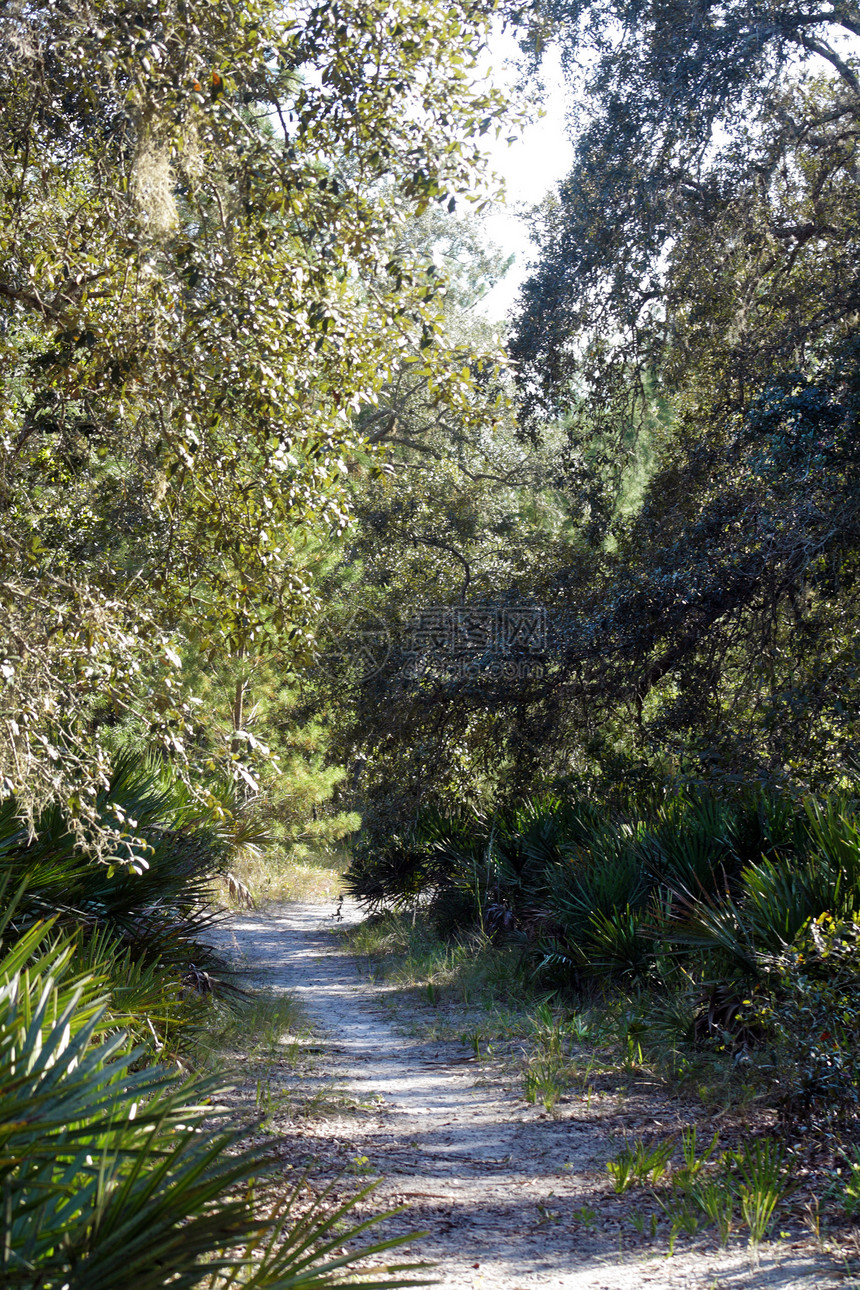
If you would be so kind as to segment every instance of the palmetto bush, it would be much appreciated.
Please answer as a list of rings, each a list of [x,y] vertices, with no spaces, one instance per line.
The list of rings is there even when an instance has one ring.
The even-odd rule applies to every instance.
[[[803,928],[823,914],[850,920],[860,909],[860,826],[848,805],[835,798],[820,803],[809,799],[792,830],[792,846],[744,867],[733,891],[718,899],[703,897],[682,903],[678,925],[669,925],[666,932],[682,946],[711,955],[715,970],[748,978],[759,978],[769,958],[790,948]]]
[[[649,923],[648,911],[654,885],[633,829],[621,823],[592,829],[591,835],[548,875],[549,902],[556,935],[540,939],[541,958],[538,973],[563,978],[566,972],[572,981],[595,977],[606,978],[648,975],[654,958],[654,943],[647,931]]]
[[[386,908],[402,908],[420,899],[440,884],[447,885],[448,875],[439,873],[429,846],[418,827],[389,834],[385,839],[361,837],[354,847],[351,863],[344,878],[346,892],[360,902],[369,913],[377,913]]]
[[[813,1119],[860,1116],[860,810],[846,797],[799,800],[761,789],[714,792],[687,787],[661,800],[616,807],[537,796],[493,815],[422,821],[410,837],[424,848],[409,897],[446,911],[449,932],[480,918],[484,929],[520,948],[521,962],[541,989],[625,999],[628,1039],[661,1062],[689,1065],[694,1048],[706,1063],[727,1054],[745,1058],[744,1069],[766,1083],[786,1115]],[[386,901],[386,875],[370,858],[378,903]]]
[[[404,1265],[358,1273],[351,1266],[360,1255],[343,1255],[342,1247],[368,1225],[348,1222],[355,1200],[339,1207],[318,1203],[302,1216],[295,1212],[297,1193],[289,1195],[275,1214],[261,1218],[253,1206],[253,1181],[268,1165],[262,1154],[241,1149],[238,1130],[225,1128],[211,1083],[186,1081],[157,1067],[138,1068],[141,1056],[113,1026],[104,981],[75,972],[75,945],[48,924],[34,924],[10,944],[8,912],[0,927],[7,934],[0,974],[0,1284],[25,1290],[113,1290],[122,1285],[148,1290],[164,1287],[266,1287],[301,1290],[348,1284],[369,1286],[425,1284],[403,1276]],[[383,1242],[368,1252],[378,1253],[399,1242]]]
[[[460,811],[445,813],[435,809],[423,812],[412,826],[400,833],[364,833],[354,848],[351,866],[345,876],[347,890],[372,911],[418,902],[445,904],[456,893],[464,924],[480,921],[492,930],[497,927],[511,928],[523,921],[530,923],[546,917],[549,875],[574,844],[589,835],[594,808],[567,803],[552,795],[527,797],[517,804],[494,812]]]
[[[6,880],[6,894],[19,893],[0,945],[11,943],[34,924],[46,918],[74,938],[75,959],[80,971],[94,970],[113,981],[111,1007],[140,1041],[155,1039],[155,1048],[181,1039],[183,1023],[200,1011],[183,981],[206,981],[217,963],[206,937],[214,916],[212,894],[215,877],[224,869],[237,845],[259,845],[259,830],[251,832],[235,802],[210,794],[210,805],[205,809],[157,763],[133,754],[119,758],[110,780],[96,803],[98,818],[106,827],[88,849],[59,805],[45,810],[35,821],[35,834],[30,833],[19,817],[14,799],[0,803],[0,865]],[[104,836],[113,839],[106,850]]]
[[[636,980],[667,987],[681,976],[692,991],[690,1006],[701,1015],[697,1033],[714,1034],[736,1012],[750,980],[760,977],[763,958],[788,948],[805,924],[825,913],[848,919],[860,908],[860,827],[846,803],[836,798],[802,804],[774,792],[744,790],[718,795],[703,788],[687,787],[637,808],[635,801],[623,812],[589,801],[565,801],[550,795],[534,796],[492,814],[426,815],[404,837],[366,843],[348,876],[354,893],[374,907],[421,900],[446,909],[451,924],[481,920],[485,930],[506,932],[519,942],[537,977],[552,986]]]
[[[364,831],[354,846],[351,863],[344,877],[347,892],[372,913],[438,900],[460,909],[462,920],[467,923],[476,917],[492,880],[491,847],[495,822],[479,812],[444,812],[428,809],[410,826],[400,831]]]
[[[667,889],[697,896],[714,894],[728,890],[739,869],[741,861],[734,844],[737,831],[737,807],[704,794],[688,793],[674,795],[660,806],[643,839],[640,850],[656,880]]]
[[[191,806],[182,786],[165,779],[159,767],[143,758],[128,755],[119,760],[96,805],[99,818],[114,831],[113,845],[105,852],[102,842],[82,846],[61,806],[52,806],[37,817],[32,835],[21,822],[14,799],[6,799],[0,807],[0,858],[13,887],[25,882],[27,891],[17,907],[13,926],[16,931],[44,916],[56,917],[63,926],[110,927],[135,953],[163,957],[173,944],[195,938],[206,925],[205,909],[209,902],[213,875],[228,862],[229,844],[217,815]]]

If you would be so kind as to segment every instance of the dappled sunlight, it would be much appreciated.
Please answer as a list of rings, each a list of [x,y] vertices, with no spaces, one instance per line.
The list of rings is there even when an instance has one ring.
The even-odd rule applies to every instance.
[[[762,1247],[758,1266],[752,1263],[744,1234],[732,1235],[727,1251],[719,1251],[713,1232],[677,1237],[673,1259],[665,1259],[669,1223],[651,1191],[615,1195],[605,1164],[629,1128],[665,1135],[678,1130],[677,1116],[654,1089],[637,1098],[569,1096],[553,1115],[499,1087],[465,1044],[427,1039],[414,1024],[421,1007],[400,1001],[396,1024],[391,1020],[391,989],[363,978],[332,932],[361,919],[357,905],[345,903],[338,921],[334,906],[292,905],[235,915],[221,933],[239,965],[269,991],[283,991],[300,1003],[316,1026],[318,1062],[307,1083],[332,1092],[322,1116],[295,1118],[289,1098],[268,1124],[286,1178],[305,1160],[315,1175],[380,1181],[368,1202],[368,1213],[403,1204],[406,1212],[385,1221],[391,1235],[426,1229],[429,1235],[413,1244],[413,1253],[440,1261],[442,1286],[525,1290],[554,1286],[574,1290],[629,1290],[642,1284],[661,1290],[717,1284],[744,1290],[834,1287],[837,1283],[796,1224],[783,1240]]]

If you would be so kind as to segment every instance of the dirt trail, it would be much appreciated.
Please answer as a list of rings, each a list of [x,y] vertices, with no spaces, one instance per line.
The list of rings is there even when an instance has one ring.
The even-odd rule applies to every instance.
[[[385,989],[364,980],[333,938],[335,906],[293,904],[231,917],[221,933],[234,958],[254,981],[296,994],[319,1030],[324,1070],[373,1110],[359,1117],[335,1114],[295,1129],[295,1148],[307,1150],[323,1144],[340,1156],[338,1167],[363,1156],[384,1178],[372,1201],[375,1210],[408,1203],[408,1224],[393,1219],[389,1231],[425,1229],[431,1234],[414,1245],[412,1253],[437,1262],[440,1284],[448,1290],[536,1290],[541,1286],[568,1290],[681,1290],[717,1287],[733,1290],[829,1290],[851,1284],[798,1236],[762,1248],[760,1267],[754,1268],[743,1245],[720,1253],[709,1236],[666,1258],[656,1257],[646,1236],[636,1249],[628,1210],[615,1216],[603,1165],[617,1146],[592,1108],[566,1101],[562,1117],[552,1118],[500,1088],[479,1086],[481,1068],[459,1044],[422,1043],[396,1029],[384,1007]],[[660,1108],[644,1112],[643,1123],[659,1124]],[[358,921],[357,910],[346,908],[344,921]]]

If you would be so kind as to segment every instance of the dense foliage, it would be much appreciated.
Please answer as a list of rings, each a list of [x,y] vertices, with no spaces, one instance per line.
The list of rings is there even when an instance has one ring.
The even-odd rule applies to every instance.
[[[569,76],[588,93],[581,106],[573,170],[536,219],[537,261],[523,292],[511,348],[520,370],[525,429],[538,437],[547,422],[565,427],[571,494],[579,500],[590,543],[601,554],[559,635],[559,666],[550,694],[562,713],[610,731],[626,709],[641,750],[685,756],[704,773],[756,775],[824,785],[855,770],[857,481],[857,280],[856,163],[860,101],[857,57],[844,38],[859,29],[860,13],[853,4],[801,13],[785,5],[674,6],[549,2],[532,37],[557,40]]]
[[[340,793],[376,829],[409,827],[420,809],[471,803],[485,810],[541,788],[611,795],[626,787],[695,781],[765,783],[816,791],[854,784],[857,768],[858,653],[858,232],[857,221],[858,59],[843,36],[860,26],[856,5],[807,13],[739,4],[723,8],[546,1],[519,18],[523,45],[532,52],[555,42],[576,95],[573,169],[534,215],[536,260],[523,288],[509,343],[517,389],[516,415],[489,440],[437,419],[427,435],[418,406],[405,408],[409,432],[391,436],[388,482],[353,480],[359,528],[329,585],[364,614],[357,627],[386,641],[375,668],[342,667],[322,678],[320,704],[330,712],[337,687],[336,744],[341,762],[356,769]],[[486,624],[515,610],[545,614],[546,633],[539,659]]]
[[[241,1151],[239,1127],[223,1130],[211,1088],[169,1072],[175,1058],[187,1065],[213,991],[228,992],[207,940],[213,883],[236,855],[278,835],[286,845],[312,833],[307,820],[343,775],[326,761],[327,731],[317,714],[299,714],[286,672],[308,656],[319,600],[312,583],[313,554],[348,525],[346,478],[359,442],[408,361],[429,405],[486,425],[503,399],[491,381],[479,392],[476,374],[490,376],[499,357],[442,336],[443,277],[403,230],[427,208],[486,198],[480,140],[509,110],[477,66],[493,6],[339,4],[291,9],[260,0],[175,4],[170,0],[5,4],[0,12],[0,347],[3,393],[0,421],[0,909],[0,1118],[4,1125],[0,1256],[4,1286],[98,1286],[406,1284],[397,1270],[349,1271],[349,1210],[289,1198],[267,1219],[254,1203],[253,1180],[267,1169],[265,1155]],[[337,840],[356,818],[334,808],[317,834]],[[270,818],[253,809],[262,786]]]
[[[337,4],[291,12],[262,0],[186,6],[138,0],[129,4],[5,5],[0,16],[0,165],[4,195],[0,242],[3,382],[2,437],[2,784],[24,807],[62,798],[75,818],[87,819],[110,752],[104,725],[124,723],[155,734],[168,752],[187,754],[204,716],[181,681],[182,652],[239,660],[231,737],[209,755],[239,760],[245,745],[242,660],[275,650],[301,657],[315,603],[299,552],[313,534],[340,533],[346,522],[343,480],[357,412],[376,403],[405,346],[403,322],[419,329],[423,367],[437,403],[449,399],[469,413],[471,381],[445,357],[435,364],[439,285],[430,267],[397,241],[397,228],[428,204],[481,194],[478,140],[501,116],[504,101],[473,74],[489,17],[481,6]]]
[[[838,800],[794,802],[785,797],[754,791],[728,798],[690,789],[649,803],[630,801],[613,809],[590,801],[535,797],[493,814],[427,812],[404,834],[362,840],[347,876],[348,889],[370,910],[424,905],[443,936],[468,935],[477,929],[521,956],[523,969],[540,987],[578,998],[646,994],[644,1032],[675,1048],[740,1051],[752,1047],[785,1114],[853,1115],[857,1104],[856,1018],[860,997],[860,952],[855,921],[860,904],[860,829],[855,808]]]
[[[426,904],[442,936],[474,931],[508,947],[545,991],[649,998],[649,1030],[687,1048],[756,1056],[786,1114],[856,1115],[860,835],[856,812],[860,515],[860,228],[857,217],[860,62],[843,37],[860,35],[855,3],[802,13],[785,5],[539,0],[526,11],[486,4],[336,2],[287,11],[267,0],[13,3],[0,10],[0,350],[4,399],[0,411],[0,899],[0,1087],[5,1205],[0,1253],[9,1285],[106,1285],[131,1266],[136,1284],[243,1284],[339,1285],[333,1224],[343,1216],[261,1219],[243,1188],[263,1165],[211,1123],[210,1091],[164,1073],[199,1018],[218,966],[206,944],[211,883],[241,847],[337,845],[360,824],[347,884],[369,909]],[[497,10],[518,29],[527,62],[553,41],[578,92],[573,171],[533,216],[536,255],[501,359],[501,330],[478,318],[479,299],[505,266],[455,204],[485,198],[480,142],[511,109],[480,76],[482,48]]]

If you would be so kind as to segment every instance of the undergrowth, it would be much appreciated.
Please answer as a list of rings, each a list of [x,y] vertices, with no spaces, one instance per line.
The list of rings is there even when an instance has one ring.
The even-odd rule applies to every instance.
[[[230,872],[245,888],[256,906],[289,901],[315,903],[338,899],[343,890],[343,875],[349,863],[349,856],[339,851],[326,850],[307,852],[298,858],[290,853],[271,848],[263,852],[244,851],[232,860]],[[237,897],[226,877],[221,878],[218,894],[222,904],[229,906],[240,906],[245,902]]]
[[[216,998],[212,1004],[207,1026],[200,1032],[195,1052],[196,1061],[203,1067],[222,1070],[229,1066],[269,1060],[275,1058],[297,1061],[302,1041],[309,1034],[309,1025],[304,1011],[294,997],[286,992],[255,988],[244,988],[240,999],[232,998],[228,1006]]]
[[[508,1016],[519,1017],[530,1003],[536,1003],[541,996],[533,990],[522,964],[506,948],[501,948],[480,928],[471,929],[450,940],[440,938],[426,912],[418,910],[408,914],[394,912],[371,917],[344,932],[344,943],[351,953],[364,962],[371,978],[407,990],[419,989],[430,1005],[453,1006],[460,1012],[473,1008],[495,1015],[502,1026]]]
[[[235,1087],[256,1064],[307,1065],[298,1028],[305,1025],[292,999],[239,986],[211,945],[217,885],[244,856],[246,864],[260,855],[266,833],[227,790],[204,809],[157,759],[128,754],[119,758],[94,808],[104,826],[97,838],[80,840],[62,802],[43,810],[31,831],[14,800],[6,799],[0,811],[0,1185],[0,1284],[25,1290],[103,1290],[120,1285],[156,1290],[166,1286],[311,1290],[337,1286],[425,1284],[418,1265],[377,1262],[407,1237],[366,1242],[364,1234],[378,1216],[363,1217],[367,1187],[347,1197],[313,1187],[303,1175],[272,1188],[272,1091],[264,1080],[242,1115],[233,1115]],[[301,1106],[321,1098],[314,1087]]]
[[[634,1215],[644,1234],[647,1228],[673,1251],[678,1239],[708,1233],[724,1247],[731,1238],[747,1241],[754,1257],[780,1221],[802,1227],[815,1212],[815,1234],[860,1217],[860,1148],[830,1134],[818,1142],[797,1144],[797,1121],[780,1120],[774,1113],[772,1061],[723,1042],[696,1044],[690,990],[680,977],[672,994],[639,984],[587,992],[545,990],[514,941],[499,941],[477,927],[448,939],[439,935],[430,910],[375,915],[343,933],[344,943],[373,981],[385,984],[390,997],[408,1004],[409,1025],[429,1037],[461,1040],[477,1062],[492,1062],[525,1101],[549,1114],[562,1117],[575,1106],[577,1116],[640,1089],[672,1103],[686,1128],[669,1138],[625,1140],[605,1166],[617,1194],[638,1192],[646,1198],[648,1215]],[[805,1187],[800,1201],[793,1196],[802,1177]],[[791,960],[799,990],[807,989]]]

